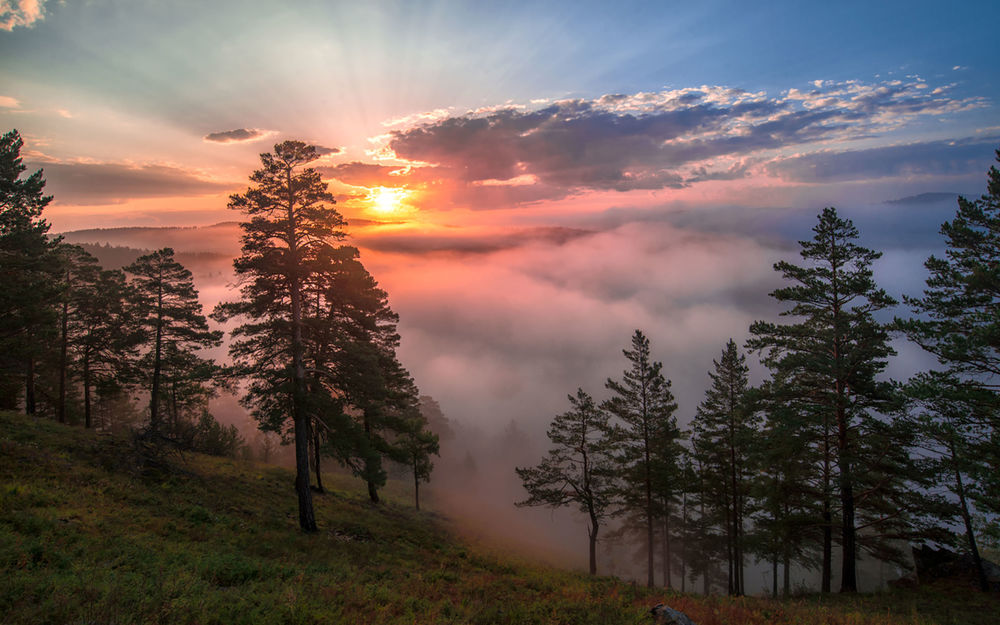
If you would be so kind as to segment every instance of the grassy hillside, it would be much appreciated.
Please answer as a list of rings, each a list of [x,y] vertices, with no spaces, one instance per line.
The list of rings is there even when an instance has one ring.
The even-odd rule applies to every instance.
[[[740,623],[926,624],[991,622],[1000,604],[963,588],[946,593],[917,592],[852,598],[804,599],[782,603],[760,599],[699,598],[646,590],[609,578],[595,578],[508,559],[484,547],[465,544],[450,531],[447,521],[393,502],[373,508],[352,483],[329,478],[336,489],[315,499],[320,532],[312,536],[299,533],[291,473],[282,469],[196,455],[173,459],[179,470],[144,478],[131,462],[131,442],[8,413],[0,413],[0,622],[7,623],[550,623],[650,623],[647,609],[661,600],[690,614],[701,625]]]

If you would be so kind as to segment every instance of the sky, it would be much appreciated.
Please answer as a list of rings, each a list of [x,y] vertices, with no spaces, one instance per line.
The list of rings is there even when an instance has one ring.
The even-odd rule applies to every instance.
[[[925,258],[942,247],[937,227],[954,214],[956,194],[979,196],[1000,139],[997,2],[724,2],[210,2],[0,0],[0,127],[20,131],[29,167],[42,168],[54,200],[45,213],[55,232],[133,226],[204,226],[178,236],[151,235],[192,251],[230,251],[236,248],[236,227],[206,227],[241,218],[226,208],[228,194],[243,191],[261,153],[287,138],[316,144],[322,156],[315,162],[350,223],[349,234],[401,318],[401,358],[422,390],[438,399],[447,416],[481,427],[501,427],[513,419],[537,436],[579,385],[601,398],[605,379],[620,376],[632,330],[642,328],[675,387],[682,424],[691,418],[707,383],[707,372],[730,336],[742,344],[753,319],[775,318],[780,308],[766,295],[781,283],[771,266],[795,255],[823,207],[833,205],[859,225],[862,244],[885,252],[876,268],[878,281],[894,295],[920,292]],[[913,347],[900,343],[889,372],[903,378],[928,361]],[[207,306],[227,296],[225,282],[201,277]]]

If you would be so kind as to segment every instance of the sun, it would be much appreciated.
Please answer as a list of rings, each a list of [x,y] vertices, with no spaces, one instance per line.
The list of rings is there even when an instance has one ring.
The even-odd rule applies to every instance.
[[[382,186],[371,189],[368,199],[372,202],[371,210],[381,214],[390,214],[400,210],[403,200],[410,194],[407,190],[402,188],[388,187],[380,187]]]

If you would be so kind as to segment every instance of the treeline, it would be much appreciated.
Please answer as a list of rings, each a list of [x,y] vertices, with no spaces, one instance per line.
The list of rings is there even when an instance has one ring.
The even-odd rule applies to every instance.
[[[784,305],[781,322],[754,321],[744,348],[758,354],[770,377],[752,387],[745,353],[730,339],[709,373],[709,386],[686,432],[678,428],[675,403],[661,364],[653,360],[648,338],[638,329],[624,353],[630,365],[619,379],[607,379],[608,398],[599,402],[582,389],[569,398],[570,410],[554,419],[548,433],[553,447],[538,466],[516,469],[529,496],[517,505],[573,506],[588,517],[591,574],[596,572],[596,543],[600,529],[613,525],[642,549],[650,587],[659,564],[664,586],[683,589],[700,578],[703,593],[719,587],[736,596],[745,592],[745,570],[750,562],[770,563],[772,592],[777,596],[780,570],[784,594],[789,594],[791,565],[819,571],[823,593],[832,589],[834,549],[840,549],[840,591],[857,591],[857,562],[863,553],[884,561],[906,562],[901,546],[922,541],[959,546],[971,553],[983,591],[990,587],[980,557],[978,535],[1000,540],[1000,260],[1000,171],[990,168],[987,194],[976,200],[960,198],[954,219],[941,227],[948,251],[925,262],[929,275],[923,295],[903,297],[914,317],[884,321],[897,302],[874,281],[872,265],[882,254],[858,245],[859,231],[831,207],[820,213],[811,241],[800,241],[802,264],[781,261],[774,266],[788,284],[769,294]],[[940,366],[901,383],[884,376],[895,335],[904,336],[935,356]]]
[[[321,457],[330,456],[365,481],[374,502],[386,480],[385,459],[411,467],[416,486],[429,479],[438,444],[419,408],[417,387],[395,356],[397,316],[388,305],[387,296],[361,264],[356,248],[342,245],[344,223],[318,173],[306,165],[317,158],[315,147],[291,140],[275,146],[275,152],[261,155],[263,168],[253,173],[246,193],[232,196],[229,207],[244,213],[242,255],[233,262],[240,285],[240,300],[220,304],[210,316],[220,322],[235,321],[229,349],[233,364],[224,367],[205,355],[207,350],[221,346],[223,332],[210,329],[190,273],[167,247],[141,256],[120,269],[105,270],[88,251],[51,236],[42,213],[53,197],[44,195],[42,170],[22,178],[21,137],[11,130],[0,141],[0,406],[91,427],[137,427],[145,441],[232,456],[244,444],[234,426],[222,427],[208,411],[208,402],[223,388],[238,391],[263,430],[295,442],[300,524],[305,531],[315,530],[309,467],[315,468],[316,489],[322,492]]]

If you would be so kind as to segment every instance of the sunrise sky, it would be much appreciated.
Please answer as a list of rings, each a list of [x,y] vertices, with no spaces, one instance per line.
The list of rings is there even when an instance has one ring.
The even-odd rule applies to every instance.
[[[862,243],[885,251],[878,277],[893,294],[919,291],[925,257],[942,246],[936,228],[955,211],[955,194],[979,195],[1000,139],[999,2],[439,2],[205,2],[0,0],[0,127],[21,131],[30,167],[42,167],[55,200],[45,214],[56,232],[98,227],[208,225],[240,218],[226,209],[227,194],[243,190],[260,154],[289,137],[315,143],[325,155],[317,162],[351,225],[352,241],[402,317],[402,357],[422,390],[437,397],[448,415],[480,423],[516,420],[540,430],[580,384],[599,397],[603,381],[625,367],[620,352],[637,326],[648,333],[679,398],[681,422],[690,418],[705,386],[706,372],[729,336],[744,341],[750,321],[777,313],[766,294],[779,283],[771,264],[793,256],[822,206],[834,205],[861,227]],[[891,371],[906,376],[923,360],[902,344]],[[191,242],[206,249],[232,249],[224,228]]]

